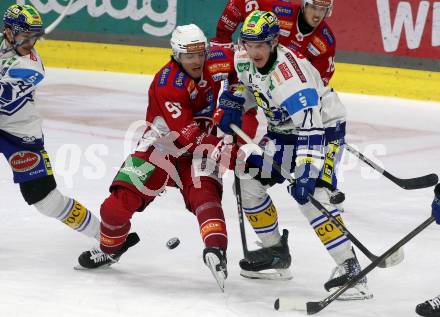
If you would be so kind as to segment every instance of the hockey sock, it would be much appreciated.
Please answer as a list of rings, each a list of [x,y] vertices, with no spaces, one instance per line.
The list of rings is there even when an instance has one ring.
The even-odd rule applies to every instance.
[[[226,250],[228,242],[226,226],[223,211],[221,207],[221,197],[219,193],[217,185],[208,181],[198,188],[192,187],[189,197],[191,209],[195,214],[199,223],[201,237],[206,247],[217,247]]]
[[[99,222],[98,218],[79,202],[74,199],[64,196],[56,189],[54,189],[42,200],[34,204],[35,208],[41,213],[45,215],[59,220],[74,230],[82,233],[87,236],[98,240],[99,234]]]
[[[247,218],[249,222],[252,226],[255,232],[258,236],[262,242],[264,247],[269,247],[278,244],[280,240],[281,236],[278,227],[278,220],[277,211],[269,195],[266,194],[262,199],[253,199],[253,204],[251,205],[248,200],[245,207],[245,203],[243,203],[243,209]]]

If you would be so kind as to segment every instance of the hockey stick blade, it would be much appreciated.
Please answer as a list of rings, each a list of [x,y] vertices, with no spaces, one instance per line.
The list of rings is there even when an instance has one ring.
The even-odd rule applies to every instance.
[[[384,171],[383,175],[385,176],[402,188],[408,190],[420,189],[429,187],[433,186],[437,184],[439,180],[438,175],[434,174],[434,173],[419,177],[408,179],[401,179],[394,176],[390,174],[386,171]]]
[[[391,247],[384,253],[369,265],[365,268],[357,275],[333,293],[324,299],[318,302],[307,302],[307,313],[311,315],[311,314],[315,314],[322,310],[330,304],[346,291],[357,283],[375,268],[383,261],[400,248],[411,240],[433,222],[436,220],[431,216],[416,228]],[[440,185],[437,185],[436,190],[436,196],[437,194],[437,186],[439,195],[440,193]]]
[[[385,170],[379,166],[349,144],[345,144],[345,148],[352,154],[368,165],[372,168],[380,173],[397,185],[402,188],[407,190],[411,190],[425,188],[433,186],[437,184],[439,179],[436,174],[430,174],[423,176],[414,178],[410,178],[404,179],[396,177]]]

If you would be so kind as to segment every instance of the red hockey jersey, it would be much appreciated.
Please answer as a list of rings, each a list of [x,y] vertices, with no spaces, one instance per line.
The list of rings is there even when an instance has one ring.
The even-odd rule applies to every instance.
[[[189,76],[177,62],[171,59],[155,76],[149,89],[149,102],[146,115],[146,122],[151,125],[146,131],[140,145],[144,150],[160,137],[173,131],[178,133],[177,144],[180,148],[191,144],[190,152],[199,144],[217,144],[220,140],[209,132],[206,126],[201,125],[196,117],[206,117],[211,118],[214,111],[221,86],[221,81],[227,79],[233,83],[237,81],[233,63],[233,51],[222,48],[211,48],[205,62],[202,78],[197,82]]]
[[[280,43],[296,50],[303,54],[315,67],[320,72],[323,82],[327,85],[331,78],[334,72],[334,65],[336,40],[330,28],[325,21],[322,21],[318,27],[308,34],[303,34],[299,32],[298,25],[298,16],[301,9],[301,4],[295,4],[293,0],[229,0],[218,22],[216,32],[216,37],[212,39],[212,43],[228,43],[232,42],[232,35],[250,12],[257,10],[271,11],[276,14],[280,22]]]

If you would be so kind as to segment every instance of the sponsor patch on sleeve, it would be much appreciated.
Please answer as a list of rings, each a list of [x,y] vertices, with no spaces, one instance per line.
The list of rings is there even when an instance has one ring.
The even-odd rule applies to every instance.
[[[174,79],[173,85],[177,88],[184,88],[185,81],[187,77],[184,72],[180,71],[178,71]]]
[[[334,43],[334,39],[332,34],[328,28],[326,27],[324,27],[321,31],[321,33],[330,46],[332,46]]]
[[[165,86],[167,85],[167,81],[171,70],[170,67],[167,67],[163,68],[159,76],[159,81],[158,86]]]

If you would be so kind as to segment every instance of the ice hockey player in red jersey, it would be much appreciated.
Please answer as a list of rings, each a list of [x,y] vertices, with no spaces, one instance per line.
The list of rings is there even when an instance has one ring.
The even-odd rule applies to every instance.
[[[233,47],[232,36],[236,29],[245,19],[248,14],[254,10],[273,11],[277,16],[280,23],[280,43],[285,46],[293,49],[303,54],[319,72],[326,86],[333,75],[334,71],[336,40],[329,26],[325,21],[325,17],[331,14],[333,4],[333,0],[302,0],[301,4],[293,0],[229,0],[217,24],[216,35],[211,41],[211,45],[217,45],[229,47]]]
[[[194,24],[178,26],[173,32],[171,42],[173,57],[155,76],[149,89],[149,102],[146,115],[147,128],[137,147],[136,151],[128,157],[120,169],[110,187],[111,194],[101,205],[101,231],[100,248],[84,252],[79,258],[80,265],[84,268],[95,268],[114,263],[127,248],[127,244],[134,233],[130,233],[130,220],[135,212],[143,211],[163,190],[168,185],[179,187],[187,209],[197,217],[200,233],[204,243],[203,260],[212,272],[222,290],[227,276],[226,259],[226,252],[228,240],[226,226],[221,205],[222,187],[218,169],[234,167],[238,148],[237,144],[228,144],[211,131],[214,127],[212,119],[220,89],[221,81],[227,79],[232,83],[237,80],[233,64],[233,51],[225,48],[213,48],[208,51],[208,42],[202,30]]]

